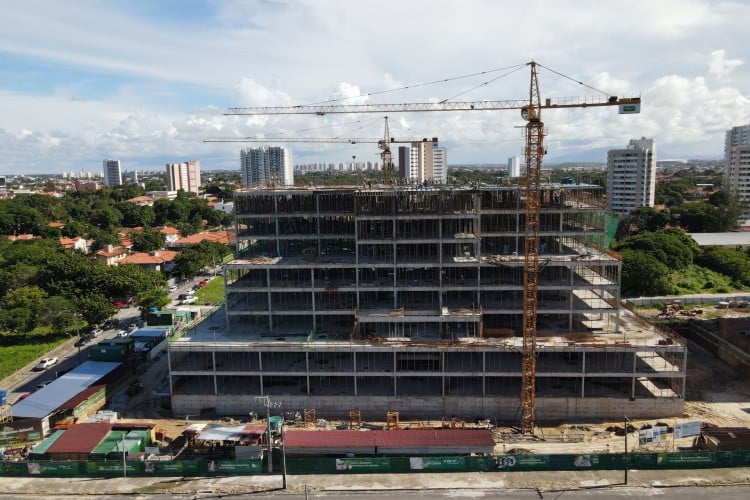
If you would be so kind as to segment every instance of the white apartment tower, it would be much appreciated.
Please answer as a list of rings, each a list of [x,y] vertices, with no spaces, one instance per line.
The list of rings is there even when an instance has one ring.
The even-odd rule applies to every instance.
[[[729,191],[736,196],[738,201],[743,205],[743,213],[741,217],[744,219],[750,218],[750,210],[747,208],[750,203],[750,124],[738,126],[726,131],[725,142],[725,180]]]
[[[508,178],[516,178],[520,176],[520,159],[518,156],[508,157]]]
[[[171,191],[184,190],[182,191],[198,194],[200,185],[200,163],[196,160],[191,160],[180,163],[172,163],[166,165],[167,189]]]
[[[294,182],[294,175],[292,155],[291,151],[281,146],[263,146],[265,147],[241,149],[241,162],[240,173],[243,186],[258,186],[281,185],[293,186]]]
[[[448,167],[447,158],[447,148],[443,146],[438,146],[437,143],[433,143],[433,183],[446,184],[447,182],[447,171]]]
[[[656,168],[656,149],[654,140],[643,137],[639,139],[631,139],[626,149],[608,150],[607,189],[607,201],[609,209],[619,214],[627,215],[637,208],[646,206],[650,207],[654,206],[655,200]]]
[[[426,182],[438,184],[447,184],[447,148],[438,146],[437,137],[430,140],[425,140],[412,142],[410,146],[403,146],[398,148],[397,160],[399,177],[414,183],[421,183]]]
[[[122,185],[122,178],[121,171],[120,162],[121,161],[117,160],[108,159],[103,161],[103,172],[104,182],[105,186],[118,186]]]

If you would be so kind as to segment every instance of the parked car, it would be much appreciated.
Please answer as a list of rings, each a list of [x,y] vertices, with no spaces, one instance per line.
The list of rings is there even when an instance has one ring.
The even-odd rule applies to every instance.
[[[114,301],[113,304],[114,307],[119,308],[126,308],[127,306],[128,305],[124,302],[120,301]]]
[[[128,332],[131,333],[132,333],[139,329],[139,325],[137,324],[131,324],[128,328]]]
[[[58,358],[54,357],[47,357],[49,358],[44,358],[34,367],[34,371],[42,371],[54,365],[58,362]]]
[[[194,296],[189,296],[182,300],[182,304],[192,304],[198,301],[198,298]]]
[[[88,342],[89,338],[85,336],[81,336],[75,343],[76,348],[77,347],[80,347],[84,345]]]
[[[199,287],[204,287],[208,285],[208,281],[204,279],[205,280],[200,281],[199,283]]]
[[[90,336],[93,338],[96,338],[105,332],[104,331],[103,329],[97,328],[98,329],[94,329],[90,332]]]
[[[125,330],[118,330],[116,333],[116,337],[120,338],[124,338],[129,336],[129,332]]]
[[[177,291],[178,287],[175,285],[170,285],[168,289],[170,293],[173,293]]]

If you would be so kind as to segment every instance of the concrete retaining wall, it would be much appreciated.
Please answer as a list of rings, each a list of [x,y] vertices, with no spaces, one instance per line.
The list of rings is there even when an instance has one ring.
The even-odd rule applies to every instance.
[[[350,410],[359,410],[364,420],[385,421],[386,411],[399,411],[401,420],[440,419],[444,417],[455,417],[467,420],[478,418],[488,419],[513,420],[519,418],[519,397],[474,398],[411,397],[405,398],[381,397],[360,398],[337,396],[326,397],[278,396],[270,395],[270,400],[280,403],[281,411],[300,411],[304,409],[316,409],[318,417],[332,419],[348,418]],[[626,398],[592,398],[536,398],[538,419],[542,421],[570,419],[588,420],[595,419],[621,419],[624,414],[632,418],[661,418],[681,415],[684,407],[684,398],[637,398],[632,401]],[[244,416],[253,411],[265,416],[266,410],[253,396],[241,395],[222,396],[198,395],[173,395],[172,400],[172,409],[175,416],[200,414],[202,410],[222,415]]]

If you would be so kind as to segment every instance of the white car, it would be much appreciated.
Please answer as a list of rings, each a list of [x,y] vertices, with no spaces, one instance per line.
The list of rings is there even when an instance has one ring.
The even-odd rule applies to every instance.
[[[178,287],[176,285],[172,285],[168,287],[169,293],[173,293],[177,291]]]
[[[50,357],[48,358],[44,358],[34,367],[34,371],[42,371],[54,365],[58,362],[58,358],[54,357]]]
[[[116,333],[116,337],[121,338],[123,338],[128,337],[130,332],[129,332],[125,330],[118,330]]]
[[[198,298],[194,296],[189,296],[182,300],[182,304],[192,304],[198,301]]]
[[[90,332],[90,336],[93,338],[95,338],[104,333],[104,330],[99,328],[95,329],[94,329]]]

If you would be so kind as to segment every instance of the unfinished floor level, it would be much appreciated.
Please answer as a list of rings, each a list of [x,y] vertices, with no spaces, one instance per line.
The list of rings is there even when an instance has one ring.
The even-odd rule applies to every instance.
[[[211,407],[224,414],[242,414],[260,408],[256,396],[272,396],[290,409],[316,408],[320,414],[343,415],[355,410],[384,414],[388,410],[428,417],[456,416],[512,419],[519,406],[525,206],[523,188],[489,186],[460,188],[417,188],[413,187],[253,190],[235,194],[239,257],[225,266],[226,298],[223,320],[213,319],[212,336],[202,338],[199,327],[172,345],[169,358],[174,409],[187,414]],[[602,206],[598,185],[553,185],[543,188],[539,248],[537,403],[540,418],[611,416],[663,416],[679,413],[683,401],[686,348],[653,334],[630,339],[622,327],[619,299],[620,259],[606,250],[608,217]]]

